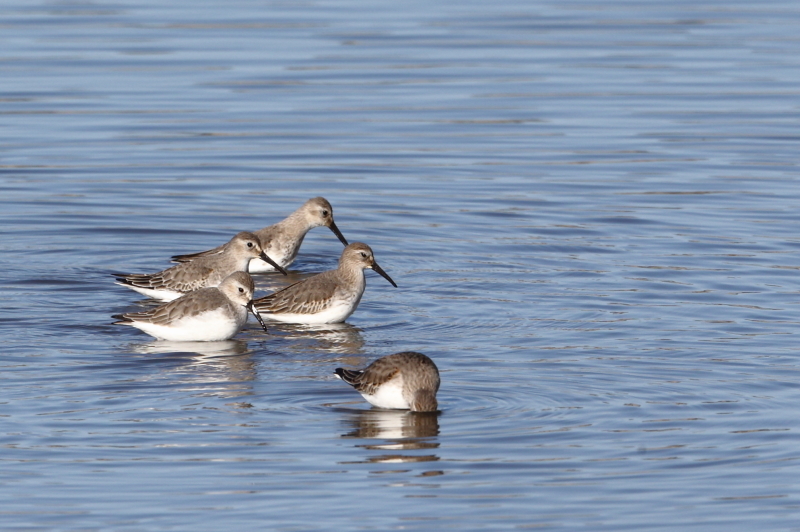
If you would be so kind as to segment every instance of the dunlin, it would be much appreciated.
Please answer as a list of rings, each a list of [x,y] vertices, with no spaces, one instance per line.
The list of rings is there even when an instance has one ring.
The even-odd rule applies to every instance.
[[[352,243],[343,250],[337,269],[324,272],[289,286],[279,291],[255,300],[253,304],[264,317],[283,322],[312,324],[344,322],[358,306],[366,285],[364,269],[371,268],[397,287],[394,281],[380,267],[375,261],[370,247],[362,243]]]
[[[430,358],[423,354],[415,352],[403,352],[379,358],[363,370],[334,369],[335,375],[352,386],[371,404],[380,408],[393,409],[407,409],[418,412],[432,412],[438,409],[436,396],[440,383],[438,368]]]
[[[254,232],[259,237],[262,248],[268,256],[283,268],[288,267],[295,259],[305,236],[311,229],[322,226],[328,226],[344,245],[349,244],[334,222],[332,207],[326,199],[321,197],[316,197],[307,201],[298,209],[282,221]],[[172,257],[173,262],[190,262],[200,257],[221,253],[222,246],[214,249],[194,254],[178,255]],[[275,271],[274,265],[257,258],[250,260],[248,272],[258,273]]]
[[[201,288],[217,286],[230,274],[237,271],[246,271],[251,258],[258,257],[277,266],[262,250],[259,238],[252,233],[242,232],[234,236],[217,254],[199,258],[189,263],[182,263],[165,270],[151,274],[125,274],[117,276],[117,284],[130,288],[146,296],[164,301],[171,301],[187,293]],[[282,268],[277,268],[285,274]]]
[[[208,287],[199,289],[158,307],[141,312],[112,315],[119,321],[113,323],[136,327],[148,334],[162,340],[188,342],[228,340],[241,330],[247,320],[248,309],[252,312],[266,332],[266,327],[258,313],[252,306],[254,282],[248,273],[240,271],[227,276],[217,287]]]

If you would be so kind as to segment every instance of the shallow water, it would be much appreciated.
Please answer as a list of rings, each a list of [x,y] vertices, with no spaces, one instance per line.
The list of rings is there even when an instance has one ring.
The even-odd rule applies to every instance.
[[[800,8],[795,2],[634,2],[484,3],[253,2],[197,3],[10,3],[0,21],[0,263],[4,272],[0,301],[0,449],[0,524],[8,530],[209,530],[230,529],[321,530],[577,528],[614,531],[652,528],[750,530],[796,529],[800,521],[798,391],[798,201]],[[273,325],[267,337],[253,321],[232,341],[206,345],[158,342],[132,328],[112,326],[110,315],[147,306],[137,294],[113,284],[111,272],[162,270],[169,256],[215,247],[237,231],[268,226],[318,194],[332,201],[338,226],[350,241],[366,241],[399,289],[369,271],[367,291],[356,313],[342,326]],[[331,372],[405,349],[428,353],[441,369],[440,415],[373,410]],[[335,265],[342,246],[324,227],[310,232],[289,277],[257,275],[259,295]]]

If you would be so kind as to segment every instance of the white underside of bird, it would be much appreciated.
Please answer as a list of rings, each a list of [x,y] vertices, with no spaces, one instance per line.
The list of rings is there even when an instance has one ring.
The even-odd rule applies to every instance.
[[[266,311],[260,311],[262,318],[267,318],[272,320],[290,323],[307,324],[317,324],[340,323],[345,321],[355,310],[360,299],[359,297],[353,301],[343,301],[332,304],[326,309],[316,313],[270,313]]]
[[[371,405],[381,408],[394,409],[409,409],[410,405],[403,396],[403,379],[401,374],[380,386],[373,395],[361,394]]]
[[[161,289],[145,288],[119,282],[114,283],[116,284],[131,289],[147,297],[165,302],[172,301],[184,295],[185,293],[166,289]]]
[[[156,324],[144,321],[133,321],[129,324],[161,340],[176,341],[218,341],[227,340],[234,336],[243,326],[247,319],[247,311],[237,312],[237,316],[233,317],[223,309],[212,310],[198,315],[185,317],[168,325]]]
[[[276,272],[277,270],[271,265],[264,261],[259,258],[254,258],[249,262],[248,269],[249,273],[261,273]],[[283,263],[283,261],[277,259],[273,259],[284,268],[288,266]]]

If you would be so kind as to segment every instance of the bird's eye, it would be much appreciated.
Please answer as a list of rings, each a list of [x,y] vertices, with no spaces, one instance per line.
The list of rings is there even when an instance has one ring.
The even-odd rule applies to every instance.
[[[251,248],[255,245],[251,242],[248,242],[247,244],[248,248]]]
[[[361,252],[361,256],[364,258],[368,257],[366,256],[368,255],[364,252]]]
[[[238,287],[240,288],[238,289],[240,293],[244,293],[244,289],[242,287]]]
[[[327,217],[329,213],[328,212],[327,210],[323,210],[322,213],[322,215],[323,217]]]

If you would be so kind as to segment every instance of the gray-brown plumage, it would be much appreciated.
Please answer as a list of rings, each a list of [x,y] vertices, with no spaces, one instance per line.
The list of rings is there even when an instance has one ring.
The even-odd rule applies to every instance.
[[[353,313],[361,299],[366,285],[364,269],[371,268],[389,281],[393,286],[397,286],[375,261],[371,247],[359,242],[348,245],[343,251],[337,269],[324,272],[299,282],[272,294],[254,300],[254,305],[264,317],[286,322],[311,324],[343,322]]]
[[[264,252],[279,265],[284,268],[288,267],[295,259],[305,236],[313,227],[328,226],[344,245],[348,243],[334,222],[332,205],[324,198],[317,197],[308,200],[299,208],[282,221],[254,232],[259,239]],[[216,254],[221,251],[222,246],[210,250],[192,254],[178,255],[171,257],[174,262],[190,262],[202,257]],[[249,265],[249,272],[256,273],[274,271],[274,266],[254,258]]]
[[[200,258],[190,263],[183,263],[153,274],[125,274],[117,276],[117,284],[130,288],[146,296],[165,301],[171,301],[186,293],[202,288],[216,286],[231,273],[238,271],[246,271],[250,260],[258,257],[271,262],[262,249],[258,237],[252,233],[242,232],[234,236],[218,254]]]
[[[254,290],[254,283],[248,273],[239,271],[232,273],[221,282],[218,287],[208,287],[199,289],[155,308],[140,312],[120,314],[111,316],[119,320],[115,324],[127,325],[135,327],[157,338],[172,341],[214,341],[227,340],[236,334],[246,323],[248,310],[252,311],[263,327],[263,322],[252,306],[252,297]]]
[[[440,385],[440,379],[438,369],[432,360],[425,355],[417,352],[402,352],[377,359],[364,370],[351,370],[336,368],[334,372],[336,376],[352,386],[371,404],[380,408],[399,409],[407,409],[420,412],[429,412],[438,410],[436,395]]]

